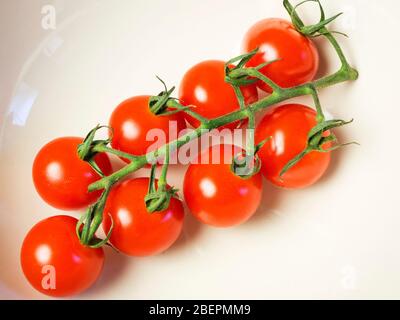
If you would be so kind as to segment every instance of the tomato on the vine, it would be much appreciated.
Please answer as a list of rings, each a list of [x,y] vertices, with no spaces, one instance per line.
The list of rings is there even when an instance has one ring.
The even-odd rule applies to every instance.
[[[260,204],[262,193],[262,178],[260,172],[249,178],[242,178],[234,174],[231,168],[233,157],[244,152],[242,149],[231,145],[217,145],[211,147],[203,152],[199,157],[198,163],[191,163],[184,177],[184,196],[187,204],[192,214],[203,223],[218,227],[228,227],[237,225],[242,223],[249,219],[256,211]]]
[[[54,140],[45,145],[37,154],[34,161],[32,171],[33,181],[37,191],[44,201],[55,208],[63,210],[74,210],[82,208],[94,202],[100,195],[101,191],[92,192],[88,192],[88,186],[100,178],[99,174],[87,163],[79,158],[77,151],[78,145],[83,142],[83,138],[75,137],[63,137]],[[111,164],[107,155],[103,153],[95,155],[95,161],[105,175],[109,175],[112,171]]]
[[[217,60],[208,60],[199,63],[187,71],[182,80],[180,86],[180,99],[184,105],[193,106],[193,111],[206,118],[210,119],[225,115],[239,109],[239,104],[234,91],[231,85],[225,82],[225,62]],[[257,87],[253,83],[252,85],[242,86],[241,90],[245,100],[246,105],[257,101],[258,97]],[[200,122],[189,115],[185,114],[186,120],[194,127],[198,127]],[[235,122],[225,127],[234,129],[239,123]]]
[[[245,36],[243,44],[243,51],[249,52],[259,47],[259,51],[246,65],[252,68],[266,62],[273,62],[259,70],[266,76],[282,87],[287,88],[303,84],[312,80],[316,75],[319,63],[319,57],[317,49],[311,40],[298,32],[291,23],[285,20],[276,18],[261,20],[250,28]],[[271,88],[260,80],[257,85],[266,92],[272,92]]]
[[[110,241],[115,248],[128,255],[135,256],[147,256],[159,254],[169,248],[176,240],[180,234],[182,229],[184,217],[184,210],[181,201],[172,196],[168,209],[159,212],[149,213],[146,208],[144,200],[148,190],[149,178],[137,178],[127,180],[113,188],[108,197],[104,211],[103,229],[106,233],[110,230],[112,221],[114,226],[111,236]]]
[[[109,124],[113,132],[113,138],[111,144],[113,148],[134,155],[143,155],[149,152],[151,146],[153,148],[160,147],[167,142],[174,140],[178,137],[180,132],[186,128],[186,124],[180,112],[168,115],[156,115],[150,110],[149,103],[150,96],[136,96],[122,102],[113,112],[110,119]],[[153,138],[159,138],[159,133],[162,133],[164,137],[163,141],[152,141]],[[146,137],[151,130],[155,133],[155,137]],[[158,134],[155,130],[161,130]],[[176,129],[176,137],[173,136]]]
[[[78,221],[76,218],[65,216],[54,216],[41,221],[34,226],[28,233],[23,242],[20,255],[21,265],[23,271],[27,279],[34,288],[40,292],[47,295],[57,297],[70,296],[78,294],[89,288],[95,282],[99,276],[103,267],[104,259],[104,253],[102,248],[93,249],[82,245],[77,237],[75,229]]]
[[[287,163],[304,150],[307,144],[307,137],[310,130],[317,124],[315,110],[303,105],[297,104],[288,104],[271,109],[265,116],[257,126],[255,135],[256,143],[258,143],[269,137],[271,137],[260,150],[258,154],[262,164],[261,171],[264,176],[275,185],[287,188],[299,188],[306,187],[313,184],[320,179],[328,167],[331,157],[330,152],[320,152],[314,151],[308,154],[290,169],[280,178],[281,171]],[[322,147],[330,148],[329,143]]]

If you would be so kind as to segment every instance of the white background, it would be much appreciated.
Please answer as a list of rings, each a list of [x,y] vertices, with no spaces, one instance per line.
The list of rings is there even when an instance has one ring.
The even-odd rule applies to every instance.
[[[337,132],[342,141],[357,140],[362,146],[349,147],[335,153],[330,169],[321,182],[309,189],[296,191],[279,190],[265,182],[263,206],[252,220],[238,228],[222,230],[200,225],[188,213],[183,235],[170,251],[156,257],[137,259],[126,257],[107,250],[105,270],[97,284],[79,298],[187,299],[196,298],[242,299],[311,298],[400,298],[400,238],[398,125],[400,114],[398,99],[400,46],[397,39],[399,2],[394,0],[348,1],[324,0],[327,15],[346,12],[332,27],[348,34],[350,38],[339,38],[349,59],[360,71],[360,79],[355,83],[348,83],[322,90],[321,99],[325,109],[336,117],[356,119],[353,124]],[[265,17],[288,17],[278,0],[215,0],[83,1],[0,0],[0,297],[1,298],[44,298],[30,287],[23,277],[19,264],[19,249],[25,234],[33,224],[43,218],[61,213],[44,204],[35,191],[31,179],[31,163],[38,149],[49,140],[64,135],[83,135],[97,123],[106,123],[114,107],[122,100],[133,95],[158,93],[161,87],[153,75],[158,74],[170,84],[178,84],[183,74],[192,65],[204,59],[227,59],[239,54],[242,36],[253,23]],[[320,76],[337,68],[336,58],[323,39],[317,41],[322,57]],[[56,30],[43,30],[41,8],[50,2],[57,10]],[[169,180],[180,188],[185,168],[173,168]],[[303,12],[310,22],[315,21],[318,11],[310,5]],[[310,102],[307,97],[295,101]]]

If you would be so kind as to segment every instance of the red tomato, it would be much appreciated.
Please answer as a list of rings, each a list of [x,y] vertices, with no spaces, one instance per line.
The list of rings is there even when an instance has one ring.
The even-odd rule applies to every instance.
[[[134,155],[143,155],[150,151],[152,151],[170,141],[177,139],[180,132],[186,128],[185,120],[180,113],[169,115],[156,115],[152,113],[149,107],[149,100],[150,96],[136,96],[122,102],[114,111],[111,116],[109,124],[114,131],[112,143],[112,148]],[[158,130],[157,136],[159,133],[163,135],[162,140],[153,141],[146,137],[150,130]],[[176,129],[176,137],[174,133]]]
[[[260,21],[251,27],[245,36],[243,46],[244,52],[249,52],[259,47],[259,52],[246,64],[251,67],[255,67],[263,63],[279,59],[279,61],[274,62],[260,70],[265,75],[282,87],[286,88],[300,85],[312,80],[315,76],[319,65],[319,57],[318,52],[312,41],[301,34],[296,30],[290,22],[280,19],[266,19]],[[260,88],[267,92],[272,92],[271,88],[259,80],[258,84]]]
[[[128,255],[135,256],[147,256],[159,254],[169,248],[176,240],[180,234],[182,229],[184,216],[184,210],[181,201],[175,198],[171,198],[170,204],[168,209],[160,212],[148,213],[146,209],[144,199],[147,193],[149,181],[148,177],[127,180],[113,188],[108,198],[104,212],[103,228],[105,232],[109,232],[111,225],[111,220],[109,214],[113,218],[114,226],[110,241],[118,250]]]
[[[63,137],[54,140],[45,145],[39,152],[34,160],[32,172],[34,184],[39,195],[50,205],[58,209],[65,210],[76,210],[87,206],[92,203],[100,196],[101,191],[88,193],[88,186],[100,178],[98,174],[85,162],[78,157],[77,150],[78,145],[83,142],[83,138],[75,137]],[[95,161],[106,175],[110,174],[112,170],[108,156],[105,154],[99,154],[95,157]]]
[[[27,279],[34,288],[44,294],[51,296],[58,297],[76,295],[87,289],[96,281],[100,274],[103,267],[104,259],[104,253],[102,248],[94,249],[81,245],[75,231],[78,220],[72,217],[66,216],[55,216],[41,221],[34,226],[26,236],[23,242],[20,256],[22,269]]]
[[[312,152],[307,155],[281,177],[279,176],[281,171],[288,162],[305,149],[307,142],[307,136],[309,132],[316,124],[316,112],[312,109],[306,106],[298,104],[288,104],[271,109],[257,126],[255,138],[258,143],[269,137],[273,137],[261,149],[258,154],[262,164],[261,170],[263,175],[275,185],[287,188],[302,188],[314,184],[324,173],[328,167],[330,160],[330,153]],[[331,147],[328,143],[325,147]]]
[[[192,163],[185,174],[183,191],[185,199],[188,206],[193,215],[202,222],[217,227],[228,227],[240,224],[249,219],[259,207],[262,195],[262,177],[259,173],[250,178],[246,179],[240,178],[231,171],[232,156],[242,152],[242,149],[228,145],[218,145],[209,148],[201,155],[197,164]]]
[[[234,91],[230,84],[225,82],[225,62],[216,60],[208,60],[200,63],[188,70],[184,76],[180,86],[180,99],[184,105],[194,105],[193,111],[209,119],[225,115],[239,109],[239,104]],[[246,105],[256,102],[258,99],[257,89],[255,85],[249,85],[241,88],[245,101]],[[199,127],[199,121],[186,114],[185,115],[186,120],[194,127]],[[226,127],[234,129],[238,124],[237,122],[226,126]]]

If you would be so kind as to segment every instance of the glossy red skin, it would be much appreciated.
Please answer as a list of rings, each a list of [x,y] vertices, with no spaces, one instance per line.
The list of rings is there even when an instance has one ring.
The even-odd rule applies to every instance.
[[[243,48],[244,52],[249,52],[259,47],[259,52],[248,62],[247,66],[251,67],[255,67],[263,63],[281,59],[259,70],[265,75],[282,87],[287,88],[303,84],[314,79],[318,69],[319,61],[319,54],[313,42],[299,33],[290,22],[279,18],[262,20],[252,26],[246,34],[243,43]],[[272,92],[271,88],[260,80],[257,85],[263,90],[267,92]]]
[[[103,228],[105,232],[108,232],[111,226],[110,214],[114,223],[114,228],[111,235],[110,242],[121,252],[131,256],[149,256],[158,254],[166,250],[174,243],[181,233],[184,217],[184,210],[181,201],[175,198],[172,198],[168,209],[160,212],[148,213],[145,206],[144,199],[148,189],[149,178],[137,178],[135,179],[127,180],[113,188],[108,198],[104,212]]]
[[[260,122],[256,129],[255,139],[257,144],[268,137],[272,138],[261,149],[258,153],[262,163],[261,172],[269,181],[278,186],[288,188],[303,188],[311,185],[317,182],[325,172],[329,165],[331,156],[330,153],[313,152],[307,155],[280,178],[279,175],[286,163],[303,151],[306,146],[308,133],[316,124],[316,112],[312,109],[306,106],[298,104],[288,104],[271,109]],[[323,147],[330,148],[330,143]]]
[[[216,227],[232,227],[243,223],[249,219],[256,211],[260,204],[262,193],[262,177],[260,173],[248,179],[243,179],[235,175],[231,170],[232,156],[242,152],[240,148],[227,145],[228,149],[224,149],[226,145],[217,145],[205,150],[202,156],[204,159],[219,159],[214,156],[219,153],[221,161],[214,163],[210,160],[208,164],[200,161],[198,164],[191,163],[184,177],[184,188],[183,186],[185,200],[191,212],[197,219],[206,224]]]
[[[182,80],[180,86],[180,91],[179,96],[184,105],[194,105],[193,111],[207,118],[211,119],[228,114],[240,108],[235,94],[230,84],[225,82],[225,62],[217,60],[208,60],[199,63],[187,71]],[[255,85],[249,85],[241,88],[245,101],[246,105],[258,101],[258,93]],[[185,113],[185,118],[192,127],[199,127],[200,122]],[[235,122],[224,127],[233,129],[238,126],[238,122]]]
[[[55,216],[41,221],[34,226],[27,234],[22,245],[20,257],[21,261],[21,266],[26,278],[35,289],[46,295],[56,297],[61,297],[77,295],[92,286],[99,276],[102,270],[104,261],[104,253],[102,248],[94,249],[81,245],[75,231],[76,224],[78,220],[72,217],[66,216]],[[43,269],[46,265],[54,267],[55,275],[55,289],[47,288],[43,288],[42,283],[44,277],[49,274],[49,270]]]
[[[79,158],[77,152],[77,148],[84,138],[74,137],[63,137],[54,140],[45,145],[36,156],[33,164],[32,173],[33,181],[37,191],[43,200],[55,208],[63,210],[77,210],[85,207],[97,200],[102,191],[92,192],[88,193],[88,186],[92,183],[100,179],[99,175],[84,161]],[[104,174],[109,175],[112,171],[110,160],[106,154],[98,154],[95,158],[96,162],[102,170]]]
[[[173,137],[169,137],[169,127],[170,121],[176,121],[177,135],[186,128],[186,125],[183,116],[179,113],[172,115],[156,115],[151,112],[149,106],[149,100],[150,96],[136,96],[122,102],[113,112],[110,119],[109,124],[113,131],[112,148],[135,155],[143,155],[150,151],[154,150],[155,141],[147,141],[146,136],[149,131],[153,129],[159,129],[164,132],[166,142],[174,140],[179,136]],[[164,143],[160,140],[158,147],[161,147]],[[129,131],[125,128],[131,128]],[[151,146],[152,150],[149,150]]]

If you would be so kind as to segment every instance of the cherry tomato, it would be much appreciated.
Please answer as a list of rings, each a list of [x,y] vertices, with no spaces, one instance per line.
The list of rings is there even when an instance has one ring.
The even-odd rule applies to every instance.
[[[258,154],[262,163],[261,172],[267,179],[276,185],[287,188],[299,188],[306,187],[315,183],[324,173],[329,166],[330,158],[330,153],[312,152],[307,155],[281,177],[279,176],[281,171],[287,163],[297,155],[303,151],[306,146],[308,133],[316,124],[316,112],[312,109],[306,106],[298,104],[288,104],[271,109],[260,122],[256,129],[255,140],[258,143],[271,136],[271,139],[261,149]],[[330,147],[330,143],[323,146]]]
[[[81,245],[75,231],[78,220],[72,217],[66,216],[55,216],[41,221],[34,226],[28,233],[23,242],[20,256],[22,269],[27,279],[34,288],[40,292],[47,295],[57,297],[77,295],[90,287],[96,281],[100,274],[103,267],[104,259],[104,253],[102,248],[94,249]]]
[[[148,213],[145,204],[144,199],[147,193],[149,181],[148,177],[135,179],[127,180],[113,188],[108,198],[104,212],[103,228],[105,232],[109,232],[111,225],[111,215],[114,225],[110,241],[118,250],[128,255],[135,256],[147,256],[159,254],[169,248],[176,240],[180,234],[182,229],[184,216],[184,210],[181,201],[172,197],[168,209],[160,212]]]
[[[180,132],[186,128],[186,125],[183,116],[179,113],[171,115],[156,115],[152,113],[149,107],[149,100],[150,96],[136,96],[122,102],[113,112],[110,119],[109,124],[113,131],[112,148],[134,155],[143,155],[163,145],[167,142],[172,141],[178,138]],[[156,130],[165,137],[161,140],[152,141],[153,137],[145,137],[151,130]]]
[[[76,210],[87,206],[92,203],[100,196],[101,192],[88,192],[88,186],[101,177],[85,162],[78,157],[77,150],[78,145],[83,142],[83,138],[75,137],[63,137],[54,140],[45,145],[39,152],[34,160],[32,172],[33,180],[37,191],[44,201],[55,208],[63,210]],[[105,175],[110,174],[112,170],[110,161],[106,154],[98,154],[94,159]]]
[[[193,111],[209,119],[219,117],[239,109],[239,104],[234,91],[231,85],[225,82],[225,62],[216,60],[208,60],[197,64],[187,71],[182,80],[180,87],[180,99],[184,105],[190,105],[194,106]],[[248,85],[241,88],[245,101],[246,105],[256,102],[258,99],[257,89],[255,85]],[[194,127],[199,127],[199,121],[186,114],[185,115],[186,120]],[[236,122],[225,127],[234,129],[239,124]]]
[[[286,88],[300,85],[312,80],[315,76],[319,65],[319,57],[318,52],[312,41],[301,34],[295,29],[291,23],[285,20],[275,18],[262,20],[251,27],[245,36],[243,44],[243,48],[245,52],[249,52],[259,47],[259,52],[246,64],[251,67],[255,67],[263,63],[278,60],[259,70],[265,75],[282,87]],[[267,92],[272,92],[271,88],[259,80],[258,84],[260,88]]]
[[[260,172],[248,179],[240,178],[231,171],[231,165],[233,156],[243,152],[240,148],[229,145],[217,145],[205,150],[199,158],[198,164],[191,163],[185,175],[183,191],[186,202],[193,215],[202,222],[217,227],[228,227],[240,224],[249,219],[259,207],[262,195],[262,178]]]

